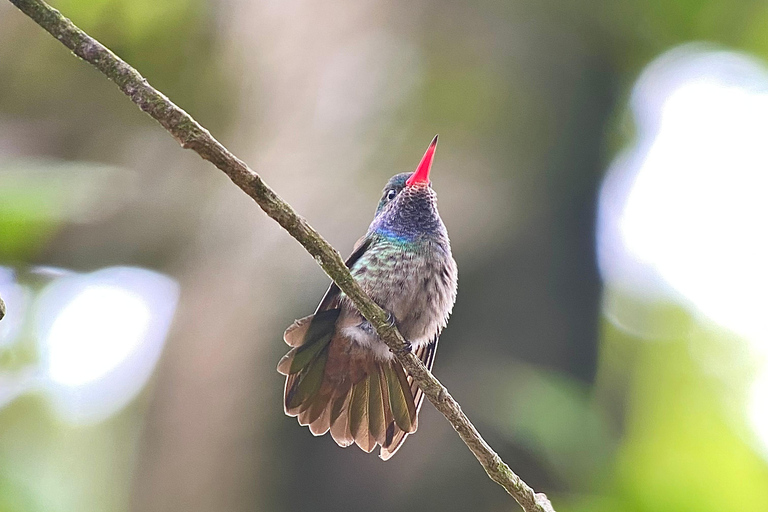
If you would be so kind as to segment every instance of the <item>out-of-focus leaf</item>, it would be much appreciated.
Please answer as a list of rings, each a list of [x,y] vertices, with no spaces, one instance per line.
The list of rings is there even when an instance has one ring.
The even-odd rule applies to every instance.
[[[510,441],[525,446],[539,458],[546,462],[548,469],[565,481],[582,486],[598,475],[609,459],[616,440],[610,429],[605,412],[593,401],[588,390],[583,384],[558,374],[536,369],[520,364],[509,363],[495,368],[486,374],[496,382],[484,382],[484,388],[492,391],[485,394],[492,403],[483,409],[488,414],[485,420],[495,425],[499,431],[508,433]]]
[[[56,6],[77,21],[83,27],[91,27],[101,25],[108,19],[119,20],[119,30],[122,35],[127,38],[126,44],[140,44],[145,38],[155,38],[160,33],[168,28],[168,24],[178,24],[186,19],[191,10],[200,8],[199,0],[167,0],[160,2],[149,0],[60,0]]]
[[[39,397],[29,396],[20,398],[0,412],[0,423],[3,427],[0,446],[0,512],[96,512],[125,510],[130,486],[121,484],[129,480],[134,460],[131,454],[138,440],[138,427],[133,414],[126,414],[97,428],[72,428],[56,420]]]
[[[618,495],[645,511],[676,511],[717,512],[729,510],[756,512],[768,509],[768,467],[747,441],[738,427],[744,420],[733,421],[722,402],[722,384],[693,358],[692,346],[708,343],[702,337],[706,331],[699,329],[697,337],[660,342],[634,341],[638,344],[628,375],[626,434],[617,455],[615,475]],[[608,346],[617,342],[609,336],[605,341]],[[728,357],[723,357],[719,364],[729,365]]]
[[[0,178],[3,184],[0,188],[0,261],[28,261],[39,251],[56,232],[58,228],[67,223],[82,223],[103,219],[121,207],[132,195],[132,174],[124,170],[82,162],[73,163],[49,161],[18,161],[0,162]]]
[[[46,208],[56,208],[56,192],[30,189],[10,189],[4,187],[0,193],[0,260],[27,260],[44,245],[60,223],[60,219],[45,213]]]

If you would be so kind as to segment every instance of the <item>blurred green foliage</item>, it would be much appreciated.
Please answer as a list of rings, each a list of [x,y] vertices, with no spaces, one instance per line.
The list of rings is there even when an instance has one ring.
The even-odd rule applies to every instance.
[[[3,186],[0,190],[0,239],[4,240],[0,248],[0,261],[29,261],[47,242],[61,220],[60,216],[55,214],[60,210],[62,199],[62,192],[52,187],[48,188],[39,183],[29,184],[10,182],[5,178]]]
[[[128,509],[131,473],[137,451],[139,428],[135,408],[131,407],[119,415],[97,426],[75,427],[61,423],[39,397],[23,397],[3,410],[1,418],[3,431],[0,445],[0,512],[13,512],[122,511]]]

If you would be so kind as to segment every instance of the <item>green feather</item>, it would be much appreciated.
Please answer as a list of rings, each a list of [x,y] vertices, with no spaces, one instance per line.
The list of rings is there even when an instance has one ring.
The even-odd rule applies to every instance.
[[[369,401],[368,405],[369,415],[369,430],[372,436],[378,441],[383,444],[385,439],[386,428],[384,406],[380,379],[377,372],[368,376],[369,384]]]
[[[404,389],[402,384],[396,373],[397,369],[393,365],[398,364],[397,362],[383,365],[384,374],[386,378],[389,395],[390,406],[396,423],[399,428],[406,432],[412,432],[411,412],[415,412],[415,407],[409,409],[409,400],[412,404],[413,400],[407,387]]]
[[[299,406],[306,400],[316,394],[321,385],[328,356],[328,350],[323,350],[300,375],[298,381],[294,386],[289,393],[290,395],[287,399],[288,408],[292,409]]]
[[[291,350],[283,359],[291,358],[288,373],[293,374],[298,372],[309,365],[309,364],[329,343],[333,335],[340,310],[336,309],[317,313],[311,319],[305,335],[304,336],[301,345]],[[281,361],[279,368],[286,368],[288,361]]]
[[[297,373],[309,365],[315,358],[328,344],[332,338],[333,332],[331,331],[314,341],[295,349],[296,351],[291,362],[289,373]]]
[[[351,387],[347,381],[346,385],[342,384],[338,390],[337,388],[337,396],[333,399],[330,420],[332,425],[336,421],[341,415],[347,402],[348,397],[351,391]]]
[[[305,337],[305,344],[319,338],[329,332],[333,331],[341,310],[339,309],[331,309],[316,313],[312,318],[309,328]]]
[[[368,401],[368,379],[365,378],[354,386],[352,394],[352,398],[349,406],[350,424],[350,431],[356,439],[360,436],[362,429],[368,429],[367,413]]]
[[[284,340],[290,347],[299,347],[308,344],[317,339],[327,332],[332,330],[340,313],[340,309],[331,309],[317,312],[317,313],[297,320],[290,326],[286,330],[284,334]]]

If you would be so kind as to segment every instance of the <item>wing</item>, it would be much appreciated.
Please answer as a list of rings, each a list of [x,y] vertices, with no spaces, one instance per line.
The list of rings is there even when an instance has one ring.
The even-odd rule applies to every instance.
[[[316,310],[315,313],[338,307],[338,301],[340,294],[340,290],[336,284],[337,283],[332,282]],[[370,245],[371,241],[366,235],[360,238],[355,245],[352,253],[345,262],[347,268],[352,268],[355,262],[363,255]]]
[[[296,416],[311,403],[315,403],[323,381],[328,355],[328,347],[335,333],[336,323],[340,313],[339,303],[340,289],[332,283],[314,314],[295,321],[284,333],[284,341],[293,348],[280,360],[277,370],[286,376],[284,403],[286,415]],[[350,268],[362,255],[371,243],[366,237],[362,237],[355,245],[353,252],[345,263]],[[322,412],[323,408],[319,402],[313,412]],[[320,397],[327,402],[331,397],[326,394]]]

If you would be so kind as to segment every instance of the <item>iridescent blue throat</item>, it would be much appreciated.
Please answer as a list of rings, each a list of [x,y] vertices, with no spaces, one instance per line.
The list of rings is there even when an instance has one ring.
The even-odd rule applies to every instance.
[[[371,232],[381,237],[398,244],[407,245],[414,244],[419,236],[412,233],[407,233],[393,230],[385,226],[378,226]]]

